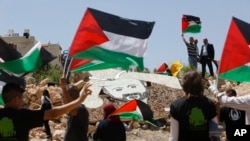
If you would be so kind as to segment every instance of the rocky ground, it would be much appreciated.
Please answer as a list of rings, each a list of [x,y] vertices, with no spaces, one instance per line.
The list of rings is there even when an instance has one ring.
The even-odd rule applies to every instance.
[[[131,131],[127,132],[127,141],[160,141],[168,139],[169,131],[169,113],[164,109],[169,107],[170,103],[175,100],[175,99],[184,95],[183,91],[181,90],[171,88],[161,85],[152,83],[152,84],[149,88],[150,93],[148,99],[148,104],[154,113],[154,117],[157,119],[160,118],[164,118],[167,123],[167,127],[163,129],[158,128],[144,124],[135,123],[135,128]],[[31,84],[27,85],[26,96],[26,107],[33,109],[40,109],[40,104],[41,90],[46,88],[46,81],[42,82],[38,85]],[[64,132],[66,125],[67,116],[64,115],[59,118],[49,122],[53,135],[53,141],[61,141],[63,138]],[[250,84],[248,83],[244,83],[237,85],[230,82],[220,81],[219,85],[222,91],[228,88],[235,88],[239,95],[243,95],[249,93],[250,93],[250,88],[249,90]],[[90,120],[91,124],[88,131],[93,132],[95,128],[95,124],[98,120],[102,119],[102,111],[100,107],[95,109],[88,109],[90,113]],[[30,133],[30,139],[33,141],[45,141],[45,133],[43,127],[33,129]],[[61,100],[60,87],[49,87],[49,89],[54,106],[62,104]],[[124,101],[110,100],[110,98],[104,95],[100,97],[103,97],[104,102],[112,102],[118,107],[124,104]],[[212,98],[206,88],[205,90],[205,95]],[[204,80],[204,86],[208,87],[207,83]],[[223,140],[225,135],[222,135]]]

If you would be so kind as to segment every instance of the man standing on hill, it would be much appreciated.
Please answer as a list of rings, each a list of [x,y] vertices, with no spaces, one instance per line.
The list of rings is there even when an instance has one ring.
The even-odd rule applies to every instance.
[[[184,34],[180,35],[182,36],[183,40],[186,45],[188,53],[188,58],[189,64],[192,69],[197,70],[197,66],[198,54],[198,50],[197,46],[194,41],[194,38],[192,37],[189,38],[189,42],[188,43],[184,37]]]
[[[201,48],[200,57],[200,62],[202,66],[202,76],[204,79],[206,70],[206,65],[208,65],[210,73],[210,76],[214,76],[212,62],[214,59],[214,49],[213,44],[208,43],[208,39],[206,37],[204,40],[203,38],[203,43],[204,43]]]

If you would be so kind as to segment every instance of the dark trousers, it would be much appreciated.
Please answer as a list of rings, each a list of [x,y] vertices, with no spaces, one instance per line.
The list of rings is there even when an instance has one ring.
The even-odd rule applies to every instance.
[[[214,76],[212,62],[213,61],[206,56],[202,56],[201,58],[202,72],[202,76],[204,79],[206,70],[206,65],[208,65],[209,71],[211,76]]]
[[[50,127],[48,122],[50,121],[46,120],[45,119],[44,123],[46,135],[50,137],[52,136],[51,133]]]

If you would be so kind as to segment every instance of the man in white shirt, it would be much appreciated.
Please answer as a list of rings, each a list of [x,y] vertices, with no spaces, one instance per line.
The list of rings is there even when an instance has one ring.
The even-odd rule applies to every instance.
[[[202,76],[204,79],[206,70],[206,66],[207,64],[210,72],[211,77],[212,76],[214,76],[213,68],[212,63],[212,62],[214,59],[214,49],[213,44],[208,43],[208,39],[206,37],[204,40],[203,38],[203,43],[204,43],[201,48],[200,57],[200,62],[202,66]]]
[[[219,93],[218,88],[217,90],[217,85],[215,81],[209,81],[210,84],[209,91],[213,93],[217,98],[221,105],[222,106],[230,107],[233,108],[246,111],[245,112],[245,121],[246,125],[250,125],[250,95],[247,95],[235,97],[231,97],[227,96],[225,92]]]

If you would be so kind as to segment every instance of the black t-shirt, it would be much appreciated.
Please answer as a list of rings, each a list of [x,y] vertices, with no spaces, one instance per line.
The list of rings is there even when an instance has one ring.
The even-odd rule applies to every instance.
[[[74,116],[70,114],[69,115],[67,123],[67,126],[64,138],[64,141],[87,141],[88,139],[87,135],[88,131],[89,119],[89,113],[86,107],[82,104],[81,105],[77,107],[77,114],[78,115]]]
[[[215,117],[216,115],[216,110],[214,102],[210,99],[204,96],[200,97],[193,97],[191,96],[188,100],[185,96],[183,97],[178,99],[172,103],[171,102],[170,109],[170,115],[179,122],[179,141],[209,141],[209,121]]]
[[[44,99],[42,102],[41,106],[41,110],[45,111],[44,110],[52,109],[52,104],[48,99],[48,98],[44,96],[43,95]]]
[[[93,136],[94,141],[126,141],[126,130],[124,125],[123,122],[116,123],[110,122],[106,120],[102,120],[98,125],[96,130]]]
[[[235,109],[227,107],[221,107],[220,110],[220,115],[219,119],[220,121],[225,123],[226,127],[226,131],[227,139],[232,139],[236,128],[237,130],[240,126],[245,125],[245,111]]]
[[[43,125],[43,118],[44,112],[39,110],[33,111],[34,110],[22,109],[20,110],[8,108],[3,108],[5,109],[0,109],[0,141],[28,141],[28,137],[30,129],[35,128],[33,127],[38,127]]]

